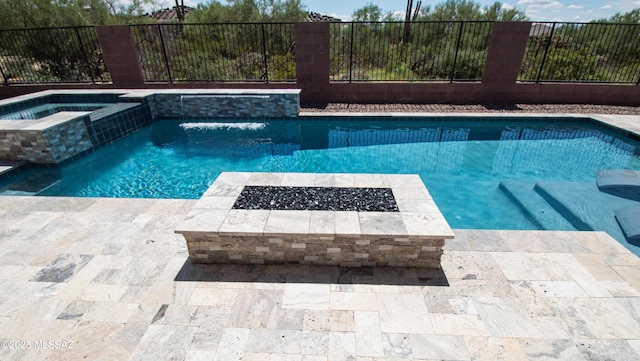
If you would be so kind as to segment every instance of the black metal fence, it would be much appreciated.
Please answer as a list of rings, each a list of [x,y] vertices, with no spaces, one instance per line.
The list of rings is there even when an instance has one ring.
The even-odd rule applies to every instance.
[[[330,73],[331,81],[339,82],[389,81],[472,81],[481,79],[492,30],[493,22],[453,21],[449,22],[412,22],[409,29],[404,22],[360,22],[332,23],[330,29]]]
[[[103,55],[94,27],[66,27],[62,28],[51,28],[8,30],[0,30],[0,74],[2,82],[6,85],[28,83],[89,83],[110,82],[111,78],[104,65]]]
[[[226,23],[224,24],[174,24],[132,25],[131,29],[138,48],[145,80],[149,82],[232,81],[253,82],[292,82],[296,81],[295,42],[294,23]]]
[[[640,84],[640,24],[580,23],[554,23],[537,23],[533,24],[523,60],[519,80],[526,82],[556,82],[560,81],[579,82],[631,83]]]
[[[408,27],[404,22],[343,22],[330,24],[330,81],[337,82],[396,81],[481,81],[494,22],[449,21],[445,22],[411,22]],[[131,29],[139,51],[140,64],[147,82],[205,82],[210,81],[235,82],[296,82],[295,34],[294,23],[239,23],[235,24],[170,24],[132,25]],[[533,23],[518,79],[524,82],[595,82],[640,84],[640,24],[584,23],[553,23]],[[102,52],[94,27],[66,27],[41,29],[0,30],[0,80],[4,85],[19,84],[70,82],[87,83],[110,82],[111,78],[104,64]]]

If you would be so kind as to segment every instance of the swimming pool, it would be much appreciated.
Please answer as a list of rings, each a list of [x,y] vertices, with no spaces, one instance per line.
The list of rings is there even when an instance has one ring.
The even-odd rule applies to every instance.
[[[27,171],[16,184],[5,185],[4,193],[15,194],[26,190],[39,195],[95,197],[198,198],[222,171],[393,173],[415,173],[420,175],[452,228],[503,229],[575,229],[560,215],[547,215],[551,226],[543,226],[517,205],[502,185],[536,182],[593,182],[596,170],[606,168],[640,169],[640,143],[600,127],[573,119],[556,119],[551,123],[529,118],[525,122],[514,119],[467,120],[460,118],[429,120],[418,118],[318,118],[289,120],[246,120],[169,119],[159,120],[137,132],[57,170],[45,169]]]

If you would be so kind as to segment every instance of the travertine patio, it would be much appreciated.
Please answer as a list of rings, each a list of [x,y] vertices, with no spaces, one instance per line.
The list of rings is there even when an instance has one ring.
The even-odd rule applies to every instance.
[[[640,259],[604,233],[453,230],[457,238],[446,242],[441,269],[371,268],[350,268],[302,266],[191,265],[183,237],[172,232],[196,202],[179,200],[160,200],[0,197],[0,360],[73,360],[77,359],[150,360],[437,360],[603,360],[636,360],[640,358]]]

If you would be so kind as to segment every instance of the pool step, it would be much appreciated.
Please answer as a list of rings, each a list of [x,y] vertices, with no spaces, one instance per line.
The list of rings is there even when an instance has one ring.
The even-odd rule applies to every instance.
[[[509,198],[516,204],[529,220],[541,229],[550,230],[573,230],[575,229],[571,223],[539,194],[535,190],[536,183],[524,181],[504,181],[499,183],[499,187],[505,194]]]
[[[60,180],[60,174],[57,172],[46,172],[44,173],[30,174],[23,177],[19,177],[16,181],[12,182],[0,191],[4,195],[36,195],[50,187]]]
[[[12,172],[25,165],[28,162],[23,161],[1,160],[0,161],[0,176],[7,175]]]
[[[536,191],[560,213],[566,217],[578,230],[595,230],[604,231],[618,240],[624,240],[625,238],[614,216],[615,209],[638,205],[637,201],[622,198],[599,191],[595,182],[538,182],[535,187]]]
[[[54,170],[35,175],[31,174],[25,173],[28,169],[28,162],[22,161],[0,160],[0,180],[2,183],[0,190],[0,195],[36,195],[40,192],[56,183],[60,178],[59,172]]]

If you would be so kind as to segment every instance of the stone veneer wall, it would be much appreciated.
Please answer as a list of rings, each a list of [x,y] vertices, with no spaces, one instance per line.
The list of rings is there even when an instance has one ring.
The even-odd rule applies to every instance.
[[[0,158],[7,160],[17,160],[40,164],[56,164],[92,148],[93,145],[90,139],[89,134],[85,125],[86,116],[73,119],[64,123],[58,124],[43,130],[10,130],[0,131]]]
[[[135,104],[120,103],[110,107],[111,113],[98,116],[90,115],[76,117],[42,129],[30,129],[0,130],[0,159],[22,161],[38,164],[58,164],[81,153],[117,140],[151,122],[150,110],[148,104]]]
[[[278,264],[331,265],[346,267],[377,266],[404,267],[439,268],[445,240],[408,237],[360,236],[344,236],[326,237],[310,235],[279,237],[267,237],[262,235],[224,236],[209,234],[185,234],[189,256],[194,263]]]
[[[86,117],[69,120],[70,121],[48,128],[43,131],[44,136],[47,140],[48,144],[48,149],[55,162],[53,163],[59,163],[80,153],[87,151],[93,147],[89,134],[85,125],[85,121]]]
[[[4,160],[27,161],[33,163],[53,163],[54,159],[48,151],[48,144],[42,133],[37,131],[8,130],[0,131],[0,158]]]
[[[184,235],[190,258],[194,263],[276,264],[333,265],[345,267],[378,266],[435,268],[439,266],[445,240],[453,238],[454,234],[418,175],[374,174],[255,173],[237,172],[223,172],[200,199],[175,232]],[[235,209],[234,205],[246,186],[291,187],[386,188],[391,189],[399,211],[347,211],[252,209]],[[296,203],[302,204],[314,200],[314,195]]]
[[[157,103],[156,98],[155,96],[150,96],[145,98],[145,100],[149,107],[150,111],[151,119],[154,120],[160,118],[158,111],[158,107]]]
[[[216,94],[200,94],[158,93],[153,96],[155,105],[152,111],[158,118],[178,118],[182,117],[193,118],[289,118],[298,116],[299,108],[299,93],[295,91],[288,92],[266,91],[262,93],[237,94],[220,92]]]

